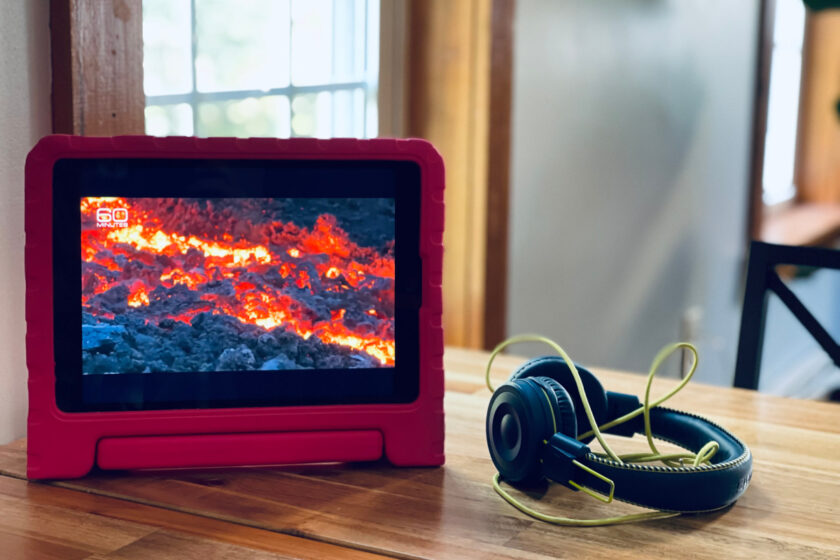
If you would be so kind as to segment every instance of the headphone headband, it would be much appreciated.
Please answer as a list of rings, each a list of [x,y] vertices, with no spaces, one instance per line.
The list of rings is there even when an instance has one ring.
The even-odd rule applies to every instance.
[[[679,467],[624,462],[619,463],[607,457],[593,453],[587,448],[576,460],[614,482],[614,498],[633,504],[663,511],[693,513],[717,510],[731,505],[744,493],[750,481],[752,466],[752,457],[748,448],[737,437],[711,421],[695,415],[658,406],[650,411],[652,433],[656,438],[696,452],[709,440],[717,441],[720,446],[713,464]],[[608,485],[581,469],[569,469],[556,463],[571,461],[566,454],[558,454],[556,437],[552,440],[546,451],[545,474],[552,479],[565,484],[569,478],[561,479],[569,472],[573,473],[571,480],[605,494],[611,490]],[[636,432],[644,433],[643,427]]]

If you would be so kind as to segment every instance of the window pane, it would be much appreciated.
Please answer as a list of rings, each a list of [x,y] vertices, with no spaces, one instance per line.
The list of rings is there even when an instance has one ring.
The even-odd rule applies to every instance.
[[[296,95],[292,103],[292,116],[291,127],[294,136],[300,136],[324,138],[332,137],[332,96],[328,91],[315,94]]]
[[[333,0],[292,0],[292,83],[296,86],[326,84],[331,81],[333,62]]]
[[[182,103],[173,105],[154,105],[145,107],[145,122],[146,134],[156,136],[193,136],[193,114],[192,107],[188,104]]]
[[[247,98],[242,100],[199,103],[197,128],[198,136],[272,137],[290,137],[289,118],[289,102],[287,96],[266,96],[259,98]]]
[[[365,66],[365,39],[366,27],[365,0],[337,0],[334,5],[333,60],[332,80],[336,82],[351,82],[364,80]]]
[[[195,0],[197,44],[196,69],[197,90],[203,92],[246,90],[264,90],[287,86],[289,82],[289,0],[249,0],[245,2],[233,2],[229,0]]]
[[[806,12],[804,4],[802,0],[777,0],[774,25],[773,40],[775,45],[798,50],[801,48],[804,34],[805,16]]]
[[[145,79],[148,109],[146,126],[150,134],[194,134],[200,136],[256,136],[371,137],[377,134],[377,108],[379,0],[144,0]],[[357,83],[359,87],[346,87],[348,83]]]
[[[771,205],[780,203],[795,197],[794,171],[801,75],[801,50],[804,33],[804,20],[805,10],[800,0],[780,0],[777,7],[774,31],[775,44],[772,51],[763,174],[762,174],[764,204]]]
[[[332,135],[336,137],[364,137],[364,90],[358,88],[351,90],[338,90],[333,95],[333,111],[334,119]]]
[[[366,133],[362,137],[372,138],[378,136],[379,132],[378,119],[378,102],[376,92],[377,91],[373,90],[368,93],[367,101],[366,122]]]
[[[190,0],[143,0],[142,9],[143,16],[144,72],[144,90],[146,95],[160,95],[186,93],[192,90],[191,53],[191,29]]]
[[[773,55],[771,70],[767,128],[765,147],[763,176],[764,202],[769,205],[776,204],[792,198],[796,192],[793,185],[799,99],[801,56],[797,53],[790,53],[776,49]]]

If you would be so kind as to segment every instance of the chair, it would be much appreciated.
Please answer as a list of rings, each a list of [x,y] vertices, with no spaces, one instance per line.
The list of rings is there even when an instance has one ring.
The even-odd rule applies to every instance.
[[[760,372],[768,292],[774,292],[825,351],[836,365],[840,368],[840,346],[780,278],[775,269],[780,264],[834,269],[840,271],[840,251],[821,248],[785,246],[753,241],[751,244],[740,331],[734,382],[735,387],[757,389]]]

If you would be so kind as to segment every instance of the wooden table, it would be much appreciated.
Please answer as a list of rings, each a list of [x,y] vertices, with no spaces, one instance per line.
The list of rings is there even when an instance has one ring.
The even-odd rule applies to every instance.
[[[749,444],[756,460],[752,486],[730,511],[629,525],[588,529],[556,527],[529,519],[502,501],[488,484],[494,471],[484,441],[484,415],[489,396],[481,380],[485,353],[450,349],[446,353],[447,389],[447,465],[442,468],[393,469],[386,464],[298,466],[279,468],[96,474],[84,479],[43,484],[25,482],[25,441],[0,448],[0,548],[1,558],[113,559],[366,558],[627,558],[740,557],[745,558],[840,557],[840,406],[830,403],[789,400],[746,391],[691,384],[669,404],[705,415],[729,428]],[[559,515],[598,517],[639,510],[626,504],[605,505],[555,485],[548,488],[538,506]],[[641,394],[644,377],[624,373],[600,371],[601,379],[609,389]],[[520,360],[502,356],[494,367],[494,378],[502,381]],[[612,438],[619,450],[633,449],[639,442]],[[662,379],[654,385],[654,394],[666,391],[675,381]]]

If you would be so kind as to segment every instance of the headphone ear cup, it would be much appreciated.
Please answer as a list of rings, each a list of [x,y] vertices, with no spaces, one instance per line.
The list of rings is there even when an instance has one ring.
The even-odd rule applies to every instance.
[[[543,476],[540,460],[545,441],[553,435],[552,407],[551,400],[555,397],[549,392],[550,400],[546,399],[546,390],[532,379],[523,379],[505,383],[496,389],[489,403],[486,420],[486,435],[488,447],[492,461],[502,477],[509,482],[537,481]]]
[[[510,378],[511,381],[520,380],[535,377],[548,377],[563,387],[571,399],[579,428],[588,431],[590,426],[576,383],[569,367],[563,358],[556,356],[546,356],[528,361],[515,371]],[[580,365],[576,365],[595,420],[598,425],[605,423],[608,418],[608,409],[606,392],[600,382],[593,373]]]
[[[545,390],[551,404],[554,417],[554,421],[553,432],[565,435],[572,439],[576,439],[578,434],[578,425],[573,402],[569,394],[563,386],[553,379],[548,377],[535,377],[529,379],[538,384]]]

